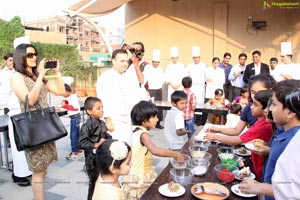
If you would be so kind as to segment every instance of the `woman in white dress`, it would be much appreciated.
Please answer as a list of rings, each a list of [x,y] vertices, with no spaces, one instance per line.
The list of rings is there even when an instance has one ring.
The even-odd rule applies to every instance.
[[[212,66],[207,68],[206,71],[206,88],[205,97],[206,99],[213,98],[215,95],[215,90],[220,88],[221,90],[223,87],[224,82],[225,84],[225,77],[224,70],[218,67],[220,62],[220,60],[218,57],[214,57],[212,60]]]

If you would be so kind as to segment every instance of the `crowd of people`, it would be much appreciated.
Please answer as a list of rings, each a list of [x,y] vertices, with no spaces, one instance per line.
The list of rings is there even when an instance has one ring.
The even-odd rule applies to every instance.
[[[282,43],[280,64],[276,58],[270,58],[270,67],[260,61],[261,53],[256,50],[252,52],[253,63],[246,65],[247,55],[241,52],[238,57],[239,63],[233,67],[230,63],[231,53],[225,52],[222,61],[217,57],[212,58],[211,67],[200,61],[200,47],[192,47],[193,62],[186,66],[179,62],[179,52],[177,47],[171,47],[171,63],[164,72],[160,66],[160,50],[154,50],[151,65],[143,59],[145,48],[142,42],[137,42],[112,51],[112,68],[97,78],[97,97],[88,97],[83,104],[89,118],[80,126],[80,118],[78,100],[70,86],[64,83],[58,65],[53,70],[56,80],[56,84],[46,80],[45,75],[48,70],[44,68],[45,59],[37,61],[38,52],[34,46],[24,42],[16,46],[13,54],[8,54],[4,57],[7,66],[0,74],[10,74],[8,87],[10,93],[6,99],[12,99],[14,106],[8,105],[1,96],[1,107],[6,108],[9,115],[15,114],[16,109],[20,112],[24,112],[23,103],[27,95],[30,110],[37,110],[36,103],[43,108],[48,106],[46,95],[50,92],[64,97],[63,106],[69,111],[71,152],[66,158],[72,160],[84,151],[86,171],[89,178],[89,188],[87,192],[87,199],[139,199],[155,179],[157,175],[153,168],[153,155],[164,157],[172,157],[179,160],[183,159],[180,149],[193,134],[196,116],[194,111],[197,103],[213,105],[229,105],[232,121],[225,126],[211,126],[206,129],[205,139],[217,141],[233,146],[253,141],[258,138],[263,140],[266,145],[250,151],[256,180],[244,179],[240,186],[241,192],[264,194],[266,199],[292,199],[299,189],[299,163],[295,152],[297,148],[300,124],[300,74],[296,64],[292,63],[291,43]],[[50,164],[58,160],[55,142],[51,142],[19,153],[15,148],[13,155],[21,154],[14,162],[13,180],[21,186],[32,185],[35,200],[45,200],[44,187],[45,175]],[[163,119],[162,112],[149,99],[162,100],[162,88],[165,82],[168,86],[168,99],[172,106]],[[149,131],[155,128],[163,129],[168,143],[168,148],[157,147],[151,139]],[[14,145],[11,125],[9,129],[12,146]],[[0,79],[1,87],[7,85]],[[27,178],[32,172],[32,182]],[[202,116],[203,124],[208,116]],[[16,160],[22,160],[23,166]],[[18,171],[21,165],[23,173]],[[295,173],[287,173],[287,169]],[[164,126],[160,123],[164,120]]]

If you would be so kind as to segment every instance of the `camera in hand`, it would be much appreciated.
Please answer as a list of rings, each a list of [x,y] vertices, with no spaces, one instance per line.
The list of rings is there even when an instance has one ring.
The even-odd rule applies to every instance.
[[[137,50],[133,48],[129,49],[130,52],[136,55],[137,58],[142,58],[142,51],[141,50]]]
[[[241,71],[240,74],[244,74],[244,71]]]
[[[125,50],[129,50],[133,55],[134,53],[137,58],[142,58],[142,53],[144,53],[140,50],[137,50],[129,45],[127,44],[123,44],[121,48],[121,49]]]
[[[57,66],[57,61],[46,61],[44,67],[46,68],[50,68],[50,69],[58,67]]]

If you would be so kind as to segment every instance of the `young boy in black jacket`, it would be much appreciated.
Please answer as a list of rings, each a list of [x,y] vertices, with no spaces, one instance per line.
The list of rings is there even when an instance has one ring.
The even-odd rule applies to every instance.
[[[96,97],[89,97],[85,100],[84,104],[85,110],[89,117],[87,120],[81,127],[80,135],[79,140],[79,148],[83,149],[85,154],[85,163],[86,167],[91,165],[87,162],[94,160],[96,149],[107,139],[112,138],[111,136],[107,131],[107,129],[106,125],[104,121],[99,118],[103,118],[103,107],[102,103],[100,99]],[[92,187],[91,188],[91,183],[89,183],[88,200],[92,200],[93,191],[90,191]],[[89,178],[90,178],[91,174],[88,174]]]

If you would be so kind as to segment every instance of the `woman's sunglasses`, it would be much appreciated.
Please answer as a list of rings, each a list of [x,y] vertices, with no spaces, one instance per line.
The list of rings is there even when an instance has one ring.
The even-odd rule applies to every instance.
[[[26,57],[31,59],[32,58],[35,56],[36,57],[39,55],[36,53],[28,53],[27,55],[26,53]]]

